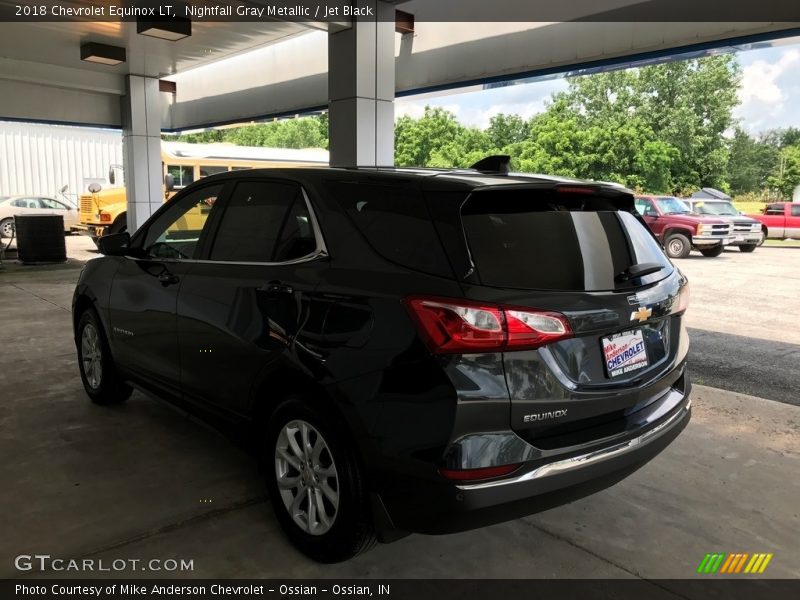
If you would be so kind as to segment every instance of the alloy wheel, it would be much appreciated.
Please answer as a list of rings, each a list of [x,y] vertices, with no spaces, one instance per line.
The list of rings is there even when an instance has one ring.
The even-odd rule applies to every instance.
[[[14,223],[12,219],[8,219],[0,223],[0,237],[9,238],[13,237],[14,233]]]
[[[338,476],[332,453],[325,439],[315,427],[303,420],[292,420],[283,427],[277,439],[275,451],[275,467],[277,486],[285,507],[296,524],[306,533],[317,536],[325,534],[333,525],[338,512],[340,495]]]
[[[98,333],[95,327],[91,323],[87,323],[83,329],[81,337],[81,356],[83,372],[89,385],[93,390],[97,390],[100,386],[102,381],[102,349]]]

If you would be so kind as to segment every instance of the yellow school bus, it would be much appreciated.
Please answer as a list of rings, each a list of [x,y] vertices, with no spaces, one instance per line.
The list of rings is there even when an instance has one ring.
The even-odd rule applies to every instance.
[[[178,142],[162,142],[162,176],[171,175],[174,185],[172,190],[163,189],[165,200],[184,187],[206,176],[238,169],[324,166],[328,165],[328,151],[319,149],[287,149],[237,146],[223,143],[203,144],[193,144]],[[72,227],[72,231],[90,236],[94,241],[106,234],[127,231],[127,210],[126,191],[124,187],[103,187],[94,184],[93,191],[80,195],[80,224]],[[113,186],[118,166],[110,165],[109,180]]]

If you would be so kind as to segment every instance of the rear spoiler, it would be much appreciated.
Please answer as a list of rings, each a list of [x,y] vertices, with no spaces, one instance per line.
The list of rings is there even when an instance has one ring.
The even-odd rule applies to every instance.
[[[470,169],[478,171],[482,173],[491,174],[507,175],[510,170],[510,163],[511,159],[510,155],[493,155],[484,158],[471,166]]]

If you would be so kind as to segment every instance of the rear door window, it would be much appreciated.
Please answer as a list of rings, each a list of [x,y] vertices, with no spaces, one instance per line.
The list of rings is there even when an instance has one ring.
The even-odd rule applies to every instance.
[[[316,248],[316,240],[306,202],[300,186],[289,182],[245,181],[237,185],[223,213],[210,254],[210,259],[221,261],[270,263],[291,261],[312,254]]]
[[[330,186],[334,196],[372,248],[383,257],[395,263],[414,270],[445,277],[452,277],[452,272],[421,192],[415,189],[402,188],[398,186],[357,183],[340,183]]]
[[[670,275],[673,268],[654,238],[632,213],[615,209],[603,198],[593,202],[569,200],[554,192],[492,192],[473,194],[462,209],[462,221],[466,237],[479,278],[484,285],[507,288],[570,291],[594,291],[624,289],[634,284],[649,284]],[[616,277],[634,264],[653,263],[664,267],[655,273],[627,282],[620,282]]]

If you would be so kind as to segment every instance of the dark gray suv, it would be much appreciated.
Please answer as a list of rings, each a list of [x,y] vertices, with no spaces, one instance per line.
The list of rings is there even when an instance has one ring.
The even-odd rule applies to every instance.
[[[208,177],[175,195],[132,236],[122,232],[99,240],[103,257],[88,262],[75,289],[73,311],[78,358],[86,393],[98,404],[125,401],[134,385],[222,424],[248,442],[261,461],[274,510],[288,537],[305,553],[320,561],[342,561],[369,547],[376,538],[388,542],[408,532],[449,533],[511,519],[562,504],[613,485],[654,457],[676,437],[690,419],[689,381],[685,371],[688,342],[683,316],[688,300],[687,282],[643,223],[629,191],[606,185],[547,177],[461,171],[324,168],[239,171]]]

